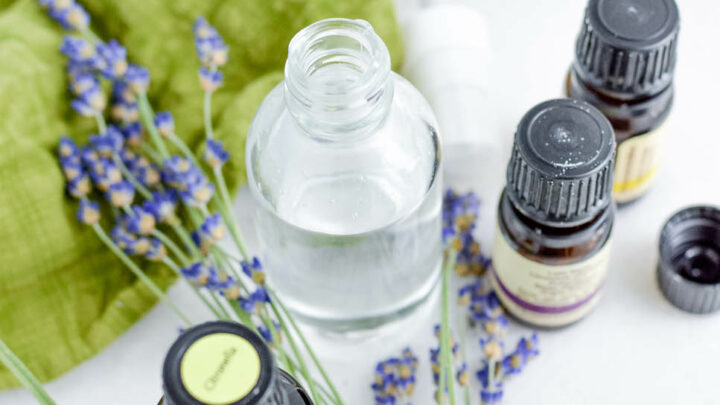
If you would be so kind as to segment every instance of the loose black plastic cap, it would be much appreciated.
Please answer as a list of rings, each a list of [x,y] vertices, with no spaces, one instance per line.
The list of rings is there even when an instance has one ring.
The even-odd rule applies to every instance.
[[[660,237],[658,275],[659,284],[666,298],[675,306],[686,311],[696,313],[708,313],[720,309],[720,208],[707,206],[697,206],[684,209],[673,215],[664,226]]]
[[[612,125],[597,109],[585,102],[571,99],[557,99],[544,102],[531,109],[522,119],[516,132],[511,159],[508,165],[506,192],[513,205],[524,214],[537,222],[553,226],[566,227],[578,225],[591,220],[611,204],[612,176],[615,152],[615,139]]]
[[[574,68],[583,81],[614,96],[625,98],[656,94],[667,88],[672,82],[676,59],[677,36],[679,29],[679,12],[674,0],[589,0],[581,30],[576,42]]]
[[[246,396],[228,405],[247,405],[264,403],[272,394],[276,373],[272,354],[262,338],[248,328],[237,323],[218,321],[201,324],[186,330],[175,342],[171,347],[165,359],[163,370],[163,386],[165,395],[163,404],[174,405],[206,405],[190,394],[184,385],[181,376],[181,364],[185,354],[192,344],[205,336],[222,333],[234,334],[248,342],[256,351],[260,360],[260,370],[259,377],[255,386]]]

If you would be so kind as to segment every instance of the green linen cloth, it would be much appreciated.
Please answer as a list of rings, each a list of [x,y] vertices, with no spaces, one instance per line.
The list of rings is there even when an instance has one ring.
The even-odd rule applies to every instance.
[[[83,144],[94,130],[94,120],[80,117],[70,109],[62,55],[57,51],[64,31],[46,15],[35,0],[0,0],[0,336],[43,382],[55,378],[110,344],[156,303],[152,294],[103,246],[92,231],[75,220],[77,202],[65,196],[63,177],[56,160],[56,147],[59,136],[66,134]],[[388,45],[396,67],[400,60],[401,46],[391,0],[81,0],[91,15],[91,27],[104,39],[116,38],[128,48],[129,59],[150,69],[152,79],[149,93],[156,110],[169,110],[174,114],[178,133],[196,149],[201,145],[202,94],[198,84],[192,25],[196,16],[205,16],[215,25],[230,47],[230,61],[224,69],[225,85],[213,98],[216,135],[233,155],[225,170],[231,189],[244,182],[244,140],[250,122],[264,95],[281,80],[289,40],[298,30],[317,20],[330,17],[363,18],[371,22]],[[170,270],[141,263],[151,277],[165,288],[174,282]],[[15,378],[0,365],[0,390],[17,386]]]

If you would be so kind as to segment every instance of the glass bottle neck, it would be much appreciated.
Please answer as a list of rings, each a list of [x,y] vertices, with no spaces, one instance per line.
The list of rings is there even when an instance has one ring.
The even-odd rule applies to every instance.
[[[296,121],[310,136],[326,141],[346,141],[369,133],[379,125],[388,114],[393,96],[393,86],[390,73],[390,55],[385,45],[366,20],[328,19],[313,24],[299,32],[291,41],[285,69],[284,97],[287,108]]]
[[[597,107],[610,121],[614,128],[617,142],[619,143],[634,135],[641,134],[656,128],[662,124],[668,116],[673,103],[674,91],[672,84],[659,93],[649,97],[644,96],[633,99],[620,99],[604,93],[582,81],[575,68],[573,66],[568,73],[566,86],[569,97],[583,100]]]
[[[614,205],[610,205],[593,218],[583,224],[567,227],[542,224],[527,216],[514,206],[504,191],[500,197],[499,208],[499,224],[501,229],[509,235],[518,248],[530,255],[535,255],[540,259],[549,261],[558,260],[571,260],[581,258],[602,248],[609,237],[611,232],[614,218]]]

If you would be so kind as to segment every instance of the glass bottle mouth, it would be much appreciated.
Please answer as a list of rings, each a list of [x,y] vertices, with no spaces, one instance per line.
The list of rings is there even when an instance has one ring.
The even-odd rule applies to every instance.
[[[319,21],[301,30],[290,42],[287,61],[285,67],[285,100],[289,110],[303,128],[312,134],[323,137],[340,132],[352,132],[364,127],[371,121],[379,121],[383,114],[382,107],[392,95],[392,89],[388,82],[390,71],[390,57],[387,47],[367,21],[335,18]]]

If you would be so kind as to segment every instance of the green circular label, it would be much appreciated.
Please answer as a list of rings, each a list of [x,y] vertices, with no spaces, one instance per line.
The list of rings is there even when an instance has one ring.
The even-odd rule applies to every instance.
[[[236,402],[248,395],[256,385],[260,376],[261,364],[259,356],[255,348],[246,340],[239,336],[228,333],[219,333],[202,337],[192,344],[185,353],[181,361],[180,370],[181,379],[184,386],[193,397],[204,404],[213,405],[224,405]]]

